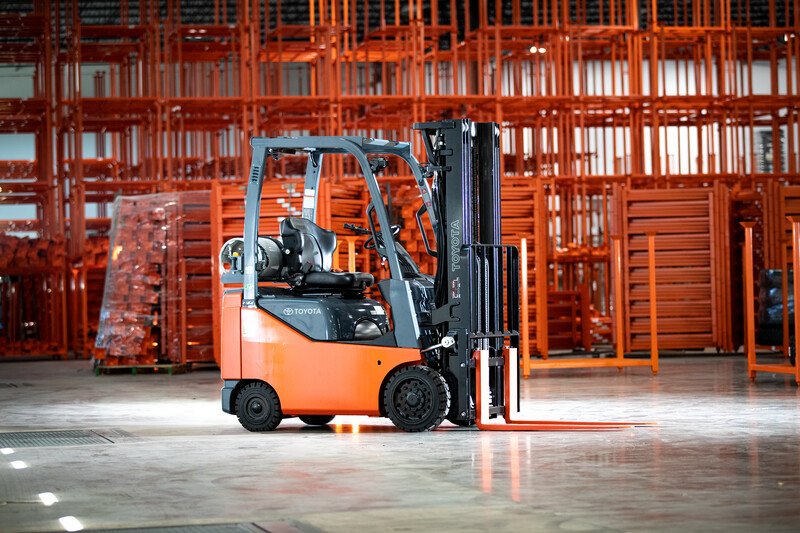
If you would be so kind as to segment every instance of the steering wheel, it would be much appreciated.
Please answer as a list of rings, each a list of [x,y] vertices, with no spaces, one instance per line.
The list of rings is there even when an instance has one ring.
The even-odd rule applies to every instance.
[[[369,250],[374,250],[376,246],[375,245],[375,241],[374,236],[371,236],[367,239],[366,239],[363,245],[364,249]],[[390,228],[392,236],[395,237],[399,234],[401,227],[400,225],[391,225]],[[381,247],[385,246],[380,236],[378,238],[380,242]]]

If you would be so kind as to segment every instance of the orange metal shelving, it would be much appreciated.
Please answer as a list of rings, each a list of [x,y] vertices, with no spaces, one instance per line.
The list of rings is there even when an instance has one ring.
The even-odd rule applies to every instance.
[[[572,301],[561,316],[591,316],[591,328],[577,342],[611,343],[615,328],[612,316],[611,221],[620,217],[620,197],[646,191],[702,190],[711,195],[707,216],[712,250],[714,331],[702,338],[677,334],[668,312],[659,322],[663,348],[687,348],[707,343],[727,350],[739,343],[730,306],[736,307],[742,271],[737,252],[741,235],[734,225],[749,213],[760,213],[754,252],[771,268],[787,261],[782,205],[790,206],[788,185],[799,185],[800,8],[791,0],[528,1],[316,0],[221,0],[211,3],[141,0],[135,3],[70,0],[34,0],[14,12],[0,13],[0,63],[30,69],[31,95],[0,99],[0,133],[25,132],[35,134],[36,161],[0,161],[0,198],[6,204],[34,204],[36,220],[3,223],[9,235],[30,230],[45,240],[64,236],[65,267],[52,275],[63,297],[54,304],[60,349],[89,355],[97,320],[95,303],[109,227],[109,207],[116,195],[193,190],[225,190],[246,175],[250,135],[355,134],[408,140],[411,122],[459,115],[501,123],[505,239],[528,239],[530,351],[541,358],[560,345],[548,300]],[[346,206],[346,217],[358,215],[359,190],[343,185],[355,167],[332,157],[323,176],[332,194],[319,208],[336,227]],[[644,292],[622,324],[630,346],[646,347],[648,335]],[[280,187],[304,168],[285,157],[268,165],[267,174]],[[627,274],[637,286],[645,260],[641,249],[625,256]],[[399,204],[405,196],[399,171],[390,166],[384,179]],[[236,234],[230,220],[208,237],[213,251],[222,237]],[[626,242],[641,245],[644,234],[621,234]],[[376,270],[359,252],[358,268]],[[658,305],[670,308],[668,293]]]
[[[779,373],[793,375],[796,383],[800,386],[800,365],[795,357],[795,362],[759,362],[756,351],[757,345],[755,338],[755,312],[754,305],[756,298],[753,288],[754,284],[754,263],[753,230],[755,223],[751,221],[742,222],[745,234],[745,245],[742,250],[744,269],[745,291],[744,289],[745,309],[744,318],[745,342],[744,347],[747,358],[747,372],[751,381],[755,381],[758,373]],[[788,217],[792,230],[791,245],[792,251],[790,264],[793,269],[793,301],[797,301],[800,296],[800,235],[800,217]],[[794,352],[797,353],[797,339],[800,339],[800,322],[795,321],[793,334],[795,341]],[[784,274],[784,287],[786,287],[786,278]],[[784,323],[789,324],[785,319]]]

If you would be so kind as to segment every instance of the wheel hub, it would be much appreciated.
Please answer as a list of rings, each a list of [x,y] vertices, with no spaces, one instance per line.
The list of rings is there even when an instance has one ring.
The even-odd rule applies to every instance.
[[[253,399],[248,405],[248,411],[252,416],[259,417],[265,412],[265,406],[260,399]]]
[[[419,395],[414,392],[412,392],[407,395],[406,400],[406,401],[410,406],[415,407],[421,402]]]
[[[432,408],[432,393],[423,381],[415,379],[409,379],[402,383],[397,390],[396,401],[397,410],[402,417],[408,420],[418,420],[424,417]]]

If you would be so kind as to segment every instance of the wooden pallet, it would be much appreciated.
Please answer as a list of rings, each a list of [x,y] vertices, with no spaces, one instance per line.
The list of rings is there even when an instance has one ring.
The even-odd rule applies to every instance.
[[[94,370],[95,375],[104,375],[128,373],[135,375],[139,373],[147,373],[151,374],[164,373],[168,375],[181,374],[191,370],[191,366],[186,364],[154,364],[150,365],[95,365]]]

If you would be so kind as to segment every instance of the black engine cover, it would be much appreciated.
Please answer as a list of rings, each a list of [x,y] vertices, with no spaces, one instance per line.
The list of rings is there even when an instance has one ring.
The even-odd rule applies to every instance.
[[[258,306],[305,335],[315,340],[342,341],[365,340],[362,338],[356,339],[356,329],[361,322],[370,321],[377,326],[381,334],[388,332],[388,318],[385,310],[377,301],[366,298],[345,298],[337,295],[325,296],[299,296],[285,294],[262,295],[258,300]]]

